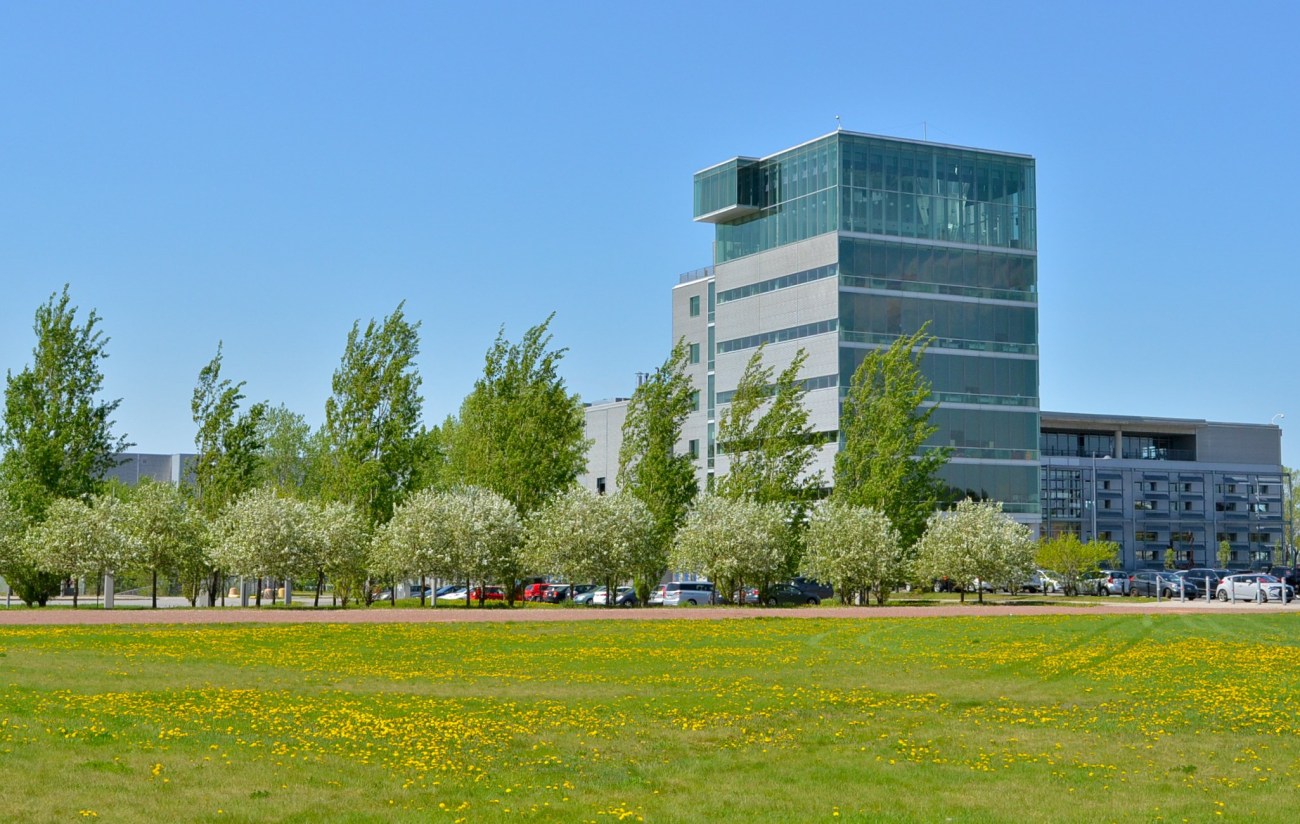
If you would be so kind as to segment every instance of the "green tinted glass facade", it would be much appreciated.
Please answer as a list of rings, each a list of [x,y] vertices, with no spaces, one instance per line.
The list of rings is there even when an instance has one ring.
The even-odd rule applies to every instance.
[[[763,159],[738,158],[700,172],[695,177],[695,218],[716,224],[715,262],[740,266],[750,257],[829,233],[838,234],[836,263],[797,268],[755,263],[762,279],[737,274],[731,284],[719,279],[719,302],[733,313],[746,302],[773,307],[758,315],[790,319],[801,290],[825,289],[818,283],[833,276],[839,281],[836,320],[808,316],[755,335],[751,321],[744,337],[718,330],[718,340],[731,348],[781,335],[803,337],[833,331],[838,337],[840,393],[846,392],[854,372],[867,354],[925,326],[934,339],[921,366],[940,407],[931,420],[939,427],[928,446],[951,448],[953,457],[943,475],[954,491],[1002,501],[1007,511],[1033,517],[1039,512],[1039,424],[1035,162],[1029,157],[839,131]]]
[[[832,231],[937,241],[994,248],[1036,250],[1036,216],[1033,160],[1028,158],[838,132],[762,160],[736,158],[695,175],[695,219],[717,222],[716,262],[721,263]]]

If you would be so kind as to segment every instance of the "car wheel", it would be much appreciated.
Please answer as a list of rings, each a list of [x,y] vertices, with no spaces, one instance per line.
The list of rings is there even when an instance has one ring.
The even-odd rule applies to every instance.
[[[1258,591],[1259,595],[1259,602],[1262,604],[1267,604],[1269,601],[1268,594],[1264,589],[1260,588]]]
[[[819,605],[819,600],[815,597],[809,597],[806,602],[807,605],[815,606]]]
[[[770,607],[775,607],[779,604],[775,597],[769,597],[766,602],[766,605]]]
[[[692,607],[697,605],[696,601],[692,599],[688,599],[685,605],[688,606],[692,606]]]
[[[1221,602],[1226,603],[1229,601],[1229,597],[1227,591],[1223,589],[1218,591],[1218,598]]]

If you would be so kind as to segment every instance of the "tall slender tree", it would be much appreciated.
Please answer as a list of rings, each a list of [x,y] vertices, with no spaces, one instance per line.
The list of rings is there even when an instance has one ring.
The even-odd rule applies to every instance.
[[[77,498],[99,492],[105,473],[116,464],[115,455],[132,445],[123,437],[113,435],[113,417],[120,400],[102,400],[102,363],[107,357],[108,339],[99,328],[100,317],[92,309],[80,324],[66,286],[36,310],[34,328],[36,339],[32,363],[17,374],[7,373],[3,418],[0,427],[0,485],[19,514],[28,522],[39,522],[52,502],[61,498]],[[25,552],[14,552],[0,567],[0,573],[25,601],[41,603],[59,590],[59,575],[31,563]]]
[[[506,341],[503,329],[486,355],[484,373],[461,405],[459,419],[443,428],[449,479],[462,484],[484,487],[503,495],[525,516],[573,482],[585,466],[588,443],[584,435],[584,415],[577,395],[569,393],[557,368],[567,349],[550,349],[552,314],[542,323],[529,329],[519,344]]]
[[[790,363],[773,379],[774,368],[763,364],[765,346],[760,346],[748,362],[729,405],[718,418],[717,445],[729,458],[729,470],[716,482],[715,493],[725,498],[748,499],[763,503],[783,503],[795,505],[799,521],[811,502],[819,493],[823,480],[820,473],[809,472],[819,445],[804,402],[805,391],[799,375],[807,358],[806,352],[800,349]]]
[[[948,500],[946,486],[937,476],[951,453],[947,447],[921,448],[937,428],[930,420],[938,405],[925,406],[930,397],[930,384],[919,367],[931,340],[925,325],[915,333],[898,338],[888,349],[871,351],[855,371],[841,409],[840,424],[843,443],[835,459],[834,497],[855,506],[870,508],[885,514],[899,531],[904,546],[911,547],[924,532],[928,517]]]
[[[321,459],[324,497],[355,506],[372,526],[389,520],[395,505],[410,491],[417,455],[416,443],[423,402],[420,392],[421,379],[414,361],[419,352],[419,323],[407,321],[402,303],[393,312],[378,323],[372,318],[363,330],[357,321],[350,330],[340,365],[333,377],[331,397],[327,400],[325,414],[325,442],[327,453]]]
[[[266,403],[256,403],[240,414],[240,403],[246,398],[242,391],[245,381],[235,383],[221,375],[223,354],[220,341],[216,355],[200,370],[191,405],[193,419],[197,427],[195,442],[197,453],[192,466],[200,507],[209,518],[214,517],[233,501],[256,485],[260,453],[263,446],[260,435],[262,421],[266,414]]]
[[[636,581],[639,599],[645,603],[650,589],[662,575],[676,532],[683,522],[698,491],[694,458],[684,451],[679,452],[683,423],[699,398],[686,372],[688,349],[683,338],[673,348],[665,362],[634,390],[623,426],[617,480],[619,490],[640,500],[649,510],[654,521],[653,544],[661,561],[657,569],[646,567]]]
[[[7,372],[4,414],[0,430],[0,479],[15,505],[28,517],[39,519],[53,499],[98,493],[106,472],[116,464],[115,455],[132,445],[123,437],[113,435],[113,416],[121,400],[100,400],[103,381],[101,364],[107,357],[108,338],[98,329],[100,318],[93,309],[80,325],[66,286],[36,310],[34,329],[37,340],[32,363],[16,375]]]

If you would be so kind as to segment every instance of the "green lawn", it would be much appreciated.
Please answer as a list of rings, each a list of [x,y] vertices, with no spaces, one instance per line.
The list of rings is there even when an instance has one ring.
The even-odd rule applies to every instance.
[[[1300,690],[1294,615],[1186,615],[852,620],[765,618],[751,620],[402,625],[253,625],[0,628],[0,821],[66,821],[94,816],[107,821],[464,821],[534,819],[573,822],[742,820],[985,821],[1292,821],[1300,795],[1300,719],[1293,701]]]

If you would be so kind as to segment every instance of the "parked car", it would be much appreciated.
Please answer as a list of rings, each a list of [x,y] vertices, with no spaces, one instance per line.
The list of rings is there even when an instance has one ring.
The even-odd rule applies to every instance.
[[[1058,592],[1062,590],[1062,584],[1063,576],[1056,572],[1040,569],[1036,569],[1027,581],[1021,584],[1020,589],[1027,592],[1039,593]]]
[[[811,594],[792,584],[776,584],[768,587],[762,594],[762,603],[768,606],[789,605],[793,604],[804,605],[816,605],[820,603],[820,599],[815,595]]]
[[[1130,573],[1121,570],[1107,569],[1102,569],[1084,578],[1080,583],[1081,593],[1086,594],[1095,594],[1100,596],[1111,595],[1128,595],[1130,590]]]
[[[614,605],[620,607],[634,607],[639,605],[639,601],[633,588],[625,586],[616,588]],[[590,606],[606,606],[608,602],[608,593],[606,588],[602,587],[594,591],[590,602]]]
[[[456,598],[458,594],[463,599],[466,588],[464,585],[447,584],[438,588],[433,593],[433,597],[440,599]]]
[[[598,589],[593,584],[590,589],[574,594],[571,600],[574,605],[590,605]]]
[[[1223,576],[1227,572],[1208,568],[1193,568],[1176,572],[1178,576],[1189,580],[1204,592],[1207,585],[1209,593],[1214,593]]]
[[[817,598],[819,602],[832,599],[834,595],[832,586],[813,579],[801,577],[795,577],[790,583],[806,594]]]
[[[470,601],[480,601],[480,596],[484,600],[505,600],[505,592],[503,587],[499,586],[487,586],[481,596],[479,586],[470,591],[469,595]]]
[[[555,583],[550,585],[542,592],[542,601],[548,603],[561,603],[582,594],[590,592],[596,588],[594,584],[579,584]]]
[[[523,600],[527,602],[542,602],[544,592],[550,584],[543,582],[534,582],[529,584],[524,588],[523,595]]]
[[[651,595],[649,603],[654,605],[656,596],[660,597],[658,603],[664,606],[692,606],[705,605],[714,603],[716,597],[714,583],[706,581],[697,581],[693,582],[670,582],[661,586]]]
[[[1195,584],[1169,571],[1155,570],[1140,570],[1132,574],[1131,581],[1130,595],[1142,595],[1169,598],[1183,597],[1194,600],[1201,593]]]
[[[1284,583],[1274,576],[1261,573],[1239,573],[1225,576],[1216,589],[1216,597],[1223,602],[1242,600],[1253,601],[1258,600],[1263,602],[1278,601],[1290,602],[1295,596],[1294,588]]]

